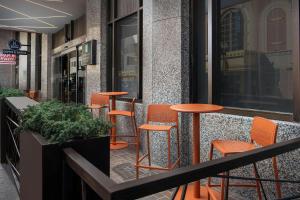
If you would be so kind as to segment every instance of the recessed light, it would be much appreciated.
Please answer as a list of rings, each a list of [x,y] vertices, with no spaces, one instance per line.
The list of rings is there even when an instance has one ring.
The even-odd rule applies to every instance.
[[[63,3],[65,1],[61,0],[44,0],[44,2],[58,2]]]

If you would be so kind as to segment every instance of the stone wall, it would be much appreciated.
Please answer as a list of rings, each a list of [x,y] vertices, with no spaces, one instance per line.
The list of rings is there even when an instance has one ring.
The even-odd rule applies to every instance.
[[[0,68],[0,87],[15,87],[15,65],[2,65],[1,63]],[[8,41],[15,38],[15,32],[13,31],[4,30],[0,30],[0,49],[2,52],[2,49],[8,49]]]
[[[214,113],[210,114],[203,114],[200,119],[201,135],[200,144],[201,142],[201,161],[204,162],[208,160],[208,154],[210,147],[211,141],[215,139],[240,140],[245,141],[250,141],[250,130],[252,123],[252,118],[225,114]],[[299,150],[278,156],[278,162],[279,174],[281,179],[300,180],[300,175],[298,172],[300,164],[299,156],[300,150]],[[300,123],[295,123],[280,121],[275,121],[279,125],[277,138],[277,142],[289,140],[295,138],[300,137]],[[271,163],[271,158],[258,163],[258,170],[262,178],[274,178],[273,169]],[[284,196],[300,193],[300,186],[296,184],[282,184],[282,189]],[[233,171],[232,170],[231,175],[235,175],[247,177],[254,177],[252,165]],[[247,199],[257,199],[255,190],[247,189],[240,190],[234,190]],[[263,183],[271,200],[275,199],[274,192],[275,188],[273,183]],[[215,159],[221,156],[215,155]],[[190,141],[191,145],[192,141]]]
[[[28,80],[28,75],[30,78],[30,72],[28,68],[28,59],[30,59],[30,56],[20,55],[19,58],[19,89],[22,90],[26,90],[31,89],[27,86],[31,84],[27,82],[31,79]],[[20,32],[20,40],[21,44],[28,44],[28,33],[26,32]],[[24,46],[20,49],[28,51],[27,50],[28,47]]]
[[[86,39],[87,41],[92,40],[97,40],[97,65],[91,65],[87,66],[86,81],[87,79],[86,103],[90,102],[90,96],[93,92],[102,91],[106,90],[106,42],[107,13],[108,11],[107,4],[107,0],[87,0],[86,10],[87,8],[86,17],[86,22],[87,28]]]
[[[51,34],[42,34],[42,48],[41,67],[41,92],[40,96],[42,99],[46,99],[51,98],[51,85],[52,87],[51,80],[51,72],[52,68],[51,66],[52,60],[51,62],[52,42],[52,38]]]

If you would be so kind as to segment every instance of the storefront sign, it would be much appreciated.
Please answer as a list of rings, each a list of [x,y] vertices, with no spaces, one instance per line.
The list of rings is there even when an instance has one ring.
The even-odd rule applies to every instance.
[[[26,55],[31,54],[27,51],[19,50],[17,50],[3,49],[3,54],[9,54],[22,55]]]
[[[16,63],[16,55],[6,54],[0,54],[0,64],[6,64],[15,65]]]
[[[29,45],[23,45],[17,40],[14,39],[9,41],[8,45],[10,49],[3,49],[3,54],[7,54],[22,55],[26,55],[30,54],[30,52],[22,50],[20,50],[22,46],[31,46]]]
[[[10,40],[9,43],[9,48],[13,50],[19,50],[20,49],[22,45],[21,44],[18,40],[12,39],[14,40]]]
[[[96,63],[96,54],[97,42],[96,40],[92,40],[90,41],[85,43],[82,47],[82,66],[93,65],[97,64]]]

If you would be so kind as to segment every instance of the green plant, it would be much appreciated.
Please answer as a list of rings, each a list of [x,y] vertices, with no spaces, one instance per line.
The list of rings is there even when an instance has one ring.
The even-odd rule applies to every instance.
[[[13,97],[24,96],[23,92],[18,89],[10,88],[0,88],[0,97]]]
[[[93,119],[92,114],[88,111],[86,106],[81,105],[69,104],[64,104],[60,102],[56,101],[47,101],[49,102],[44,102],[26,109],[22,115],[22,128],[30,130],[40,134],[44,137],[51,142],[55,142],[62,143],[69,140],[77,138],[81,138],[85,139],[89,138],[96,137],[107,134],[108,130],[111,128],[111,124],[101,118]]]

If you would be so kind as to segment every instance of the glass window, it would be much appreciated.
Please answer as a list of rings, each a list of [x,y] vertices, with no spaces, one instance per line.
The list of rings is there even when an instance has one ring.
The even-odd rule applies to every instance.
[[[222,49],[226,51],[230,51],[241,50],[243,47],[243,27],[244,29],[243,22],[243,18],[240,10],[236,9],[235,9],[224,13],[222,17],[221,24],[221,34],[222,38],[221,43]]]
[[[108,47],[109,57],[108,66],[109,64],[108,75],[108,90],[117,91],[125,91],[129,93],[127,97],[141,99],[142,97],[142,47],[142,8],[142,0],[110,0],[110,12],[115,14],[110,15],[112,19],[108,24],[108,31],[109,35],[108,39],[109,43]]]
[[[218,93],[217,103],[231,107],[236,107],[286,112],[292,112],[292,72],[293,66],[291,61],[293,49],[292,46],[287,44],[287,39],[291,42],[293,30],[291,24],[292,20],[291,15],[286,15],[286,13],[292,13],[292,8],[291,1],[287,0],[278,1],[272,0],[267,0],[263,2],[259,0],[244,1],[240,2],[235,1],[221,0],[221,18],[220,23],[221,29],[220,56],[221,54],[220,68],[217,72],[216,84]]]
[[[117,23],[117,28],[116,26],[117,33],[116,48],[117,46],[116,53],[116,90],[121,91],[127,91],[131,97],[138,97],[139,73],[139,48],[137,19],[137,15],[135,15],[124,19]]]
[[[220,6],[214,0],[202,1],[193,0],[195,7],[202,12],[194,12],[195,17],[193,30],[196,32],[193,44],[196,44],[193,62],[194,68],[196,68],[197,76],[192,83],[196,87],[197,101],[203,103],[209,102],[230,107],[292,113],[294,108],[293,97],[293,69],[299,68],[298,64],[293,53],[298,51],[299,45],[293,44],[293,36],[299,35],[299,31],[293,25],[298,19],[292,17],[294,13],[298,13],[300,8],[293,5],[293,1],[287,0],[251,0],[247,1],[225,0],[219,0]],[[208,1],[214,6],[212,10],[208,9]],[[208,40],[208,33],[213,36],[212,41]],[[208,14],[215,11],[219,12],[219,15]],[[207,26],[208,22],[213,23],[211,27]],[[207,19],[211,15],[213,19]],[[220,18],[215,20],[216,16]],[[206,30],[204,34],[202,30]]]
[[[282,30],[287,30],[286,23],[286,15],[283,9],[281,8],[276,8],[272,10],[271,10],[267,17],[267,48],[269,52],[286,50],[286,42],[287,38],[286,31],[277,31],[282,28],[284,29]]]

